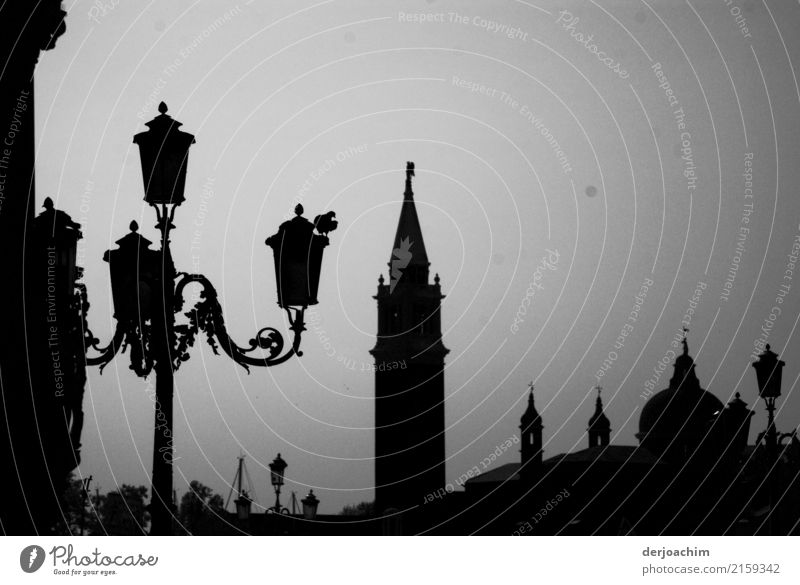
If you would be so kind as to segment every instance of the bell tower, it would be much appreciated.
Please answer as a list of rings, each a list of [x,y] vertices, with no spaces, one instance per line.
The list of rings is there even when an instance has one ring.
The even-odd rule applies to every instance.
[[[601,395],[602,387],[596,386],[597,394],[595,412],[589,420],[587,429],[589,441],[589,448],[600,446],[608,446],[610,443],[610,438],[611,428],[610,421],[604,413]]]
[[[526,486],[538,477],[542,463],[543,451],[542,432],[543,428],[542,419],[534,405],[534,386],[532,381],[529,386],[528,406],[521,419],[520,429],[521,433],[521,454],[520,477]]]
[[[442,298],[439,275],[429,284],[429,263],[412,189],[412,179],[415,175],[413,162],[407,162],[405,191],[389,265],[389,284],[380,275],[377,289],[378,321],[377,343],[370,352],[375,360],[375,463],[376,509],[379,513],[391,508],[401,511],[423,503],[425,496],[445,486],[445,456],[444,359],[449,350],[442,344],[440,307]]]

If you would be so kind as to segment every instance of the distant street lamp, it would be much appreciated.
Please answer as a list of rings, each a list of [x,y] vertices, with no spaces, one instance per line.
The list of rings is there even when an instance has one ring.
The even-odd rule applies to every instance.
[[[756,371],[759,394],[765,401],[768,414],[768,422],[767,429],[759,435],[759,439],[764,438],[767,450],[769,465],[767,487],[769,500],[768,533],[771,535],[775,534],[774,524],[775,520],[776,485],[780,463],[779,458],[779,447],[784,438],[791,438],[795,433],[778,433],[775,423],[775,401],[781,395],[782,373],[785,362],[778,359],[778,355],[771,351],[769,343],[752,365]]]
[[[772,454],[776,454],[778,443],[778,434],[774,422],[775,401],[781,394],[782,372],[785,362],[778,359],[778,355],[770,350],[770,344],[767,344],[764,351],[752,365],[756,371],[759,394],[765,401],[768,414],[768,425],[765,434],[766,445]]]
[[[316,518],[317,511],[319,503],[319,499],[314,495],[313,490],[310,490],[307,496],[301,500],[303,507],[303,514],[305,519],[312,520]]]
[[[288,465],[278,452],[277,457],[269,464],[270,474],[270,480],[276,495],[276,499],[274,507],[266,511],[281,514],[288,514],[290,510],[280,505],[280,496],[281,488],[284,484],[284,476],[285,470],[288,466]]]
[[[130,347],[131,370],[145,378],[154,370],[156,374],[155,423],[151,505],[152,535],[171,535],[174,515],[172,462],[173,458],[173,377],[180,365],[189,359],[189,351],[199,330],[203,330],[215,354],[219,348],[248,371],[250,366],[270,367],[283,363],[295,355],[301,356],[300,345],[306,307],[316,304],[323,250],[329,244],[327,234],[338,226],[333,211],[316,217],[313,223],[302,217],[303,209],[299,204],[295,209],[296,217],[281,224],[278,233],[266,240],[273,250],[279,306],[286,311],[292,333],[291,347],[283,353],[284,339],[276,328],[266,327],[259,330],[246,348],[238,346],[228,335],[216,291],[205,275],[176,272],[170,250],[170,234],[176,209],[183,202],[189,150],[195,137],[178,129],[182,125],[167,115],[167,106],[162,102],[157,110],[161,113],[147,124],[148,130],[135,135],[133,141],[139,146],[146,202],[155,209],[161,238],[161,250],[151,250],[149,241],[138,233],[138,225],[132,221],[129,233],[117,242],[119,248],[105,252],[104,259],[109,263],[116,328],[112,341],[102,348],[86,326],[86,349],[93,349],[100,354],[86,359],[88,365],[106,366],[121,348]],[[182,310],[184,287],[197,282],[203,289],[199,303],[185,314],[190,323],[176,325],[174,316]],[[251,354],[260,349],[261,356]]]

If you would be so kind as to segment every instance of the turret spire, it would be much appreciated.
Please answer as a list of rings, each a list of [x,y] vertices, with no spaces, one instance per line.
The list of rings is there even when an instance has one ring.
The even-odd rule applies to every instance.
[[[392,293],[397,284],[402,283],[428,284],[428,275],[429,263],[421,228],[413,196],[412,179],[415,175],[415,164],[409,160],[406,167],[406,177],[404,197],[389,265],[390,271],[390,288]]]
[[[601,395],[602,390],[602,386],[596,386],[597,394],[595,411],[588,423],[589,447],[602,446],[607,446],[610,442],[610,422],[604,413]]]
[[[532,381],[528,385],[529,391],[527,408],[520,421],[521,439],[521,458],[520,477],[526,485],[531,483],[539,474],[543,453],[542,429],[543,430],[542,420],[534,405],[534,385]]]

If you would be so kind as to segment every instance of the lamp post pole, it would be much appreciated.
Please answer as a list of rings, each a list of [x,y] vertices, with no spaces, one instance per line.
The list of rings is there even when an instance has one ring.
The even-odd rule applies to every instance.
[[[172,519],[176,513],[172,499],[173,489],[173,473],[172,466],[174,449],[173,436],[173,402],[174,390],[173,349],[176,345],[174,326],[175,290],[174,286],[176,275],[171,255],[169,234],[172,224],[167,214],[166,205],[163,205],[159,214],[159,228],[161,232],[161,260],[160,289],[154,308],[154,337],[156,385],[151,502],[150,504],[151,524],[151,535],[173,535]]]
[[[87,356],[86,365],[107,366],[121,348],[130,347],[131,369],[142,378],[155,371],[156,381],[151,507],[151,535],[171,535],[174,515],[173,492],[173,415],[174,375],[181,363],[189,359],[189,351],[199,331],[203,330],[215,354],[219,349],[248,371],[250,366],[271,367],[301,355],[300,344],[306,307],[316,304],[323,252],[329,241],[326,235],[339,225],[332,211],[316,217],[313,223],[304,218],[301,204],[295,208],[296,217],[281,224],[277,233],[266,240],[274,255],[278,304],[286,313],[292,334],[291,345],[285,352],[283,335],[273,327],[263,327],[249,341],[249,347],[240,347],[228,335],[217,294],[210,281],[204,275],[176,272],[170,249],[170,238],[175,210],[183,201],[189,148],[195,141],[193,135],[178,130],[181,124],[167,115],[167,106],[162,102],[159,106],[160,115],[146,124],[149,129],[133,137],[140,150],[146,202],[155,209],[161,238],[160,251],[149,249],[151,242],[139,234],[136,222],[131,222],[131,232],[117,242],[119,249],[107,251],[104,257],[110,267],[116,329],[112,341],[103,348],[93,336],[86,321],[87,299],[84,286],[83,301],[85,347],[100,352],[97,356]],[[176,325],[175,314],[183,308],[183,289],[190,284],[202,286],[201,301],[184,314],[190,323]]]
[[[764,400],[768,414],[768,424],[763,436],[768,456],[768,469],[767,486],[769,505],[769,513],[767,523],[767,530],[769,535],[773,535],[775,531],[775,499],[776,483],[779,474],[780,460],[778,449],[779,445],[779,436],[775,424],[775,401],[781,394],[782,370],[785,364],[776,353],[772,351],[768,343],[764,350],[752,365],[756,371],[759,394]]]

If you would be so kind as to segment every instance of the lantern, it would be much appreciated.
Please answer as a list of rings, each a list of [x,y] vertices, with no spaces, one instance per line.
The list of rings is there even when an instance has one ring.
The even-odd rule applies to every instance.
[[[116,242],[119,249],[106,251],[102,259],[109,263],[115,318],[120,321],[132,321],[142,324],[151,317],[153,298],[159,292],[161,254],[157,251],[148,249],[152,242],[137,233],[139,225],[133,220],[130,225],[131,232]]]
[[[158,109],[161,114],[146,124],[150,130],[135,135],[132,141],[139,146],[145,193],[145,201],[152,205],[167,204],[178,205],[184,201],[184,191],[189,149],[195,142],[194,135],[178,130],[182,124],[168,116],[166,103],[160,102]]]
[[[302,216],[303,206],[298,204],[295,209],[296,216],[280,225],[278,233],[268,238],[265,243],[273,249],[277,285],[278,305],[283,308],[294,307],[304,307],[317,304],[317,297],[321,268],[323,251],[329,242],[326,234],[336,228],[337,223],[333,212],[317,217],[313,224]]]
[[[38,215],[34,221],[34,228],[36,247],[41,267],[40,277],[46,278],[47,289],[50,293],[51,298],[62,299],[58,302],[69,302],[73,295],[75,283],[80,277],[80,269],[76,266],[77,242],[82,236],[79,223],[74,222],[68,214],[55,208],[52,200],[48,196],[43,203],[44,211]]]
[[[319,499],[314,495],[313,490],[310,490],[307,496],[301,500],[303,508],[303,512],[304,518],[310,520],[314,520],[316,516],[319,503]]]
[[[763,353],[759,355],[759,359],[752,364],[756,372],[759,392],[759,396],[766,399],[779,397],[781,393],[782,368],[786,365],[784,361],[778,359],[778,355],[770,350],[770,345],[767,344]]]
[[[284,483],[284,473],[288,465],[281,457],[280,452],[275,459],[269,464],[271,482],[272,486],[278,490]]]

